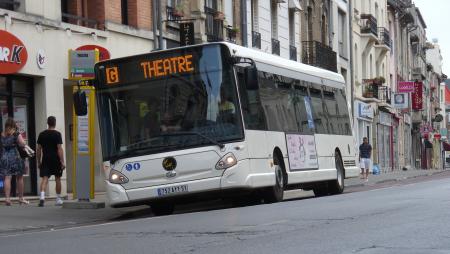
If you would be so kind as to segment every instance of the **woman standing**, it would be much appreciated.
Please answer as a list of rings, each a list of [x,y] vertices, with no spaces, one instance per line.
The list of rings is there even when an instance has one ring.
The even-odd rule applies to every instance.
[[[23,198],[24,188],[24,182],[23,177],[25,170],[25,165],[24,160],[20,159],[19,153],[17,149],[18,146],[25,146],[25,142],[22,137],[17,131],[16,122],[12,118],[8,118],[5,124],[4,130],[1,134],[2,155],[0,161],[0,169],[4,177],[4,181],[5,201],[6,207],[11,205],[10,195],[11,187],[11,180],[12,176],[16,176],[17,187],[18,191],[19,201],[20,204],[29,204],[29,202]]]

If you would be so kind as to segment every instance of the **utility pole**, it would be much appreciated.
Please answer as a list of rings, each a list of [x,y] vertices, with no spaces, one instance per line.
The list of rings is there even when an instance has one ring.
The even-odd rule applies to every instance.
[[[158,18],[159,36],[159,49],[164,49],[163,35],[162,32],[162,23],[161,6],[161,0],[155,0],[153,1],[157,2],[158,10],[157,8],[158,14]]]
[[[247,47],[248,47],[248,43],[247,24],[247,1],[245,0],[241,0],[241,20],[242,42],[242,46]]]

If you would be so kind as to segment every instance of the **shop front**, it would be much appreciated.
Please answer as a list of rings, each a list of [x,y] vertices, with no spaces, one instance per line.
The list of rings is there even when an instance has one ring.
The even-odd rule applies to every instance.
[[[372,131],[372,127],[374,115],[374,111],[372,105],[359,101],[355,101],[355,112],[357,127],[356,125],[357,134],[356,132],[358,144],[361,144],[364,137],[368,137],[369,143],[373,143]]]
[[[16,121],[19,131],[27,144],[35,150],[36,136],[35,138],[34,99],[34,78],[19,74],[19,72],[27,63],[28,58],[27,49],[19,38],[12,34],[6,31],[0,30],[0,111],[1,115],[0,120],[0,127],[3,132],[6,120],[10,117]],[[35,195],[37,192],[37,178],[35,158],[34,158],[29,161],[29,168],[24,176],[24,187],[26,195]],[[16,188],[15,180],[13,176],[11,192],[15,196]],[[0,180],[0,196],[4,196],[3,186],[4,186],[2,177]]]
[[[392,117],[390,113],[379,111],[377,129],[377,140],[376,144],[377,150],[377,160],[379,168],[383,170],[392,170],[392,160],[391,162],[392,155],[391,150],[392,152]]]

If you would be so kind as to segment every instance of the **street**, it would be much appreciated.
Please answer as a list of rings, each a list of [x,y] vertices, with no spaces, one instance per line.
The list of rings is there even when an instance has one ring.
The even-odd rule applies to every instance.
[[[69,253],[305,253],[450,253],[450,227],[448,220],[450,213],[450,178],[437,175],[432,181],[413,181],[406,184],[391,185],[378,189],[351,192],[340,195],[318,198],[296,199],[275,204],[270,204],[175,214],[170,216],[141,218],[114,222],[38,232],[18,232],[0,237],[2,253],[55,253],[63,251]]]

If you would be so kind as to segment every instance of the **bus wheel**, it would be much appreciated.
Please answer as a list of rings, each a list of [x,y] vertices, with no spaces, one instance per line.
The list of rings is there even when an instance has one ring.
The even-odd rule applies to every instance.
[[[169,215],[173,213],[174,211],[174,205],[173,203],[165,202],[158,202],[154,203],[151,203],[150,206],[152,211],[154,215],[158,216]]]
[[[342,161],[341,157],[337,152],[335,156],[335,161],[337,172],[337,176],[336,180],[330,181],[329,185],[330,189],[330,194],[341,194],[344,190],[345,185],[344,184],[344,170]]]
[[[283,200],[284,190],[284,184],[285,182],[283,169],[281,165],[275,165],[275,185],[266,189],[265,192],[264,196],[264,200],[266,203],[270,203],[279,202]]]

